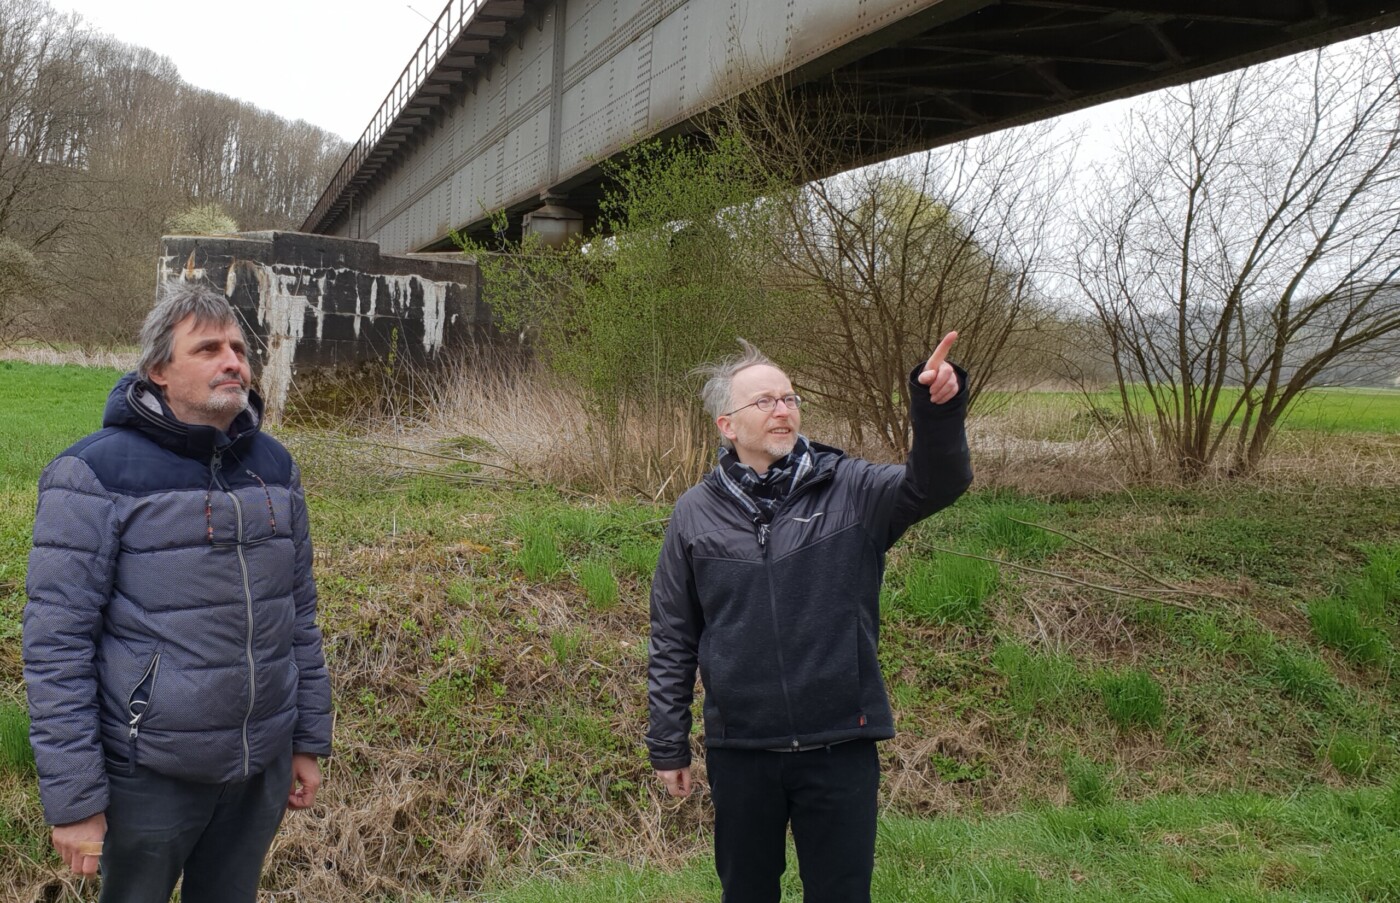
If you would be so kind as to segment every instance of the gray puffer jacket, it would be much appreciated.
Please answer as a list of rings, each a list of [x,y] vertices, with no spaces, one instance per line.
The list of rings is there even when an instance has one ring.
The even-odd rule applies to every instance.
[[[330,690],[315,616],[317,604],[305,502],[297,469],[285,447],[259,431],[261,404],[256,395],[228,432],[181,423],[148,385],[129,373],[110,394],[102,428],[56,457],[41,477],[23,623],[24,669],[43,807],[49,824],[67,824],[107,810],[107,771],[141,766],[184,780],[214,783],[248,778],[290,751],[328,756],[331,746]]]

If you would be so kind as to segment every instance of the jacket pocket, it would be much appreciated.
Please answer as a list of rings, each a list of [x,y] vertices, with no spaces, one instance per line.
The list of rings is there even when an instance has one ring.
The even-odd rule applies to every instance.
[[[161,653],[158,649],[153,655],[151,660],[141,677],[128,695],[126,705],[126,713],[128,728],[128,765],[133,771],[137,762],[137,743],[141,726],[149,711],[159,673]]]

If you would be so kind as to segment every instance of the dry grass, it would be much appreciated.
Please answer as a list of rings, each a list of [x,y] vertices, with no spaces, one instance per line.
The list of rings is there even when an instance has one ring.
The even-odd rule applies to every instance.
[[[97,349],[89,351],[79,348],[58,348],[46,345],[33,344],[0,347],[0,360],[14,360],[32,364],[55,365],[68,365],[114,369],[124,371],[134,370],[139,355],[137,349]]]
[[[423,381],[414,408],[380,411],[371,429],[354,431],[367,450],[380,445],[374,453],[378,462],[410,471],[434,463],[426,455],[448,454],[461,460],[487,464],[494,476],[545,485],[562,486],[600,497],[635,497],[670,500],[676,498],[702,474],[712,459],[713,447],[696,439],[692,410],[620,411],[612,424],[589,415],[583,394],[537,365],[498,367],[477,365]],[[339,433],[348,433],[355,418],[348,418]]]
[[[387,545],[342,549],[335,567],[339,589],[324,590],[323,617],[338,713],[336,755],[325,767],[326,786],[316,812],[292,814],[276,843],[266,884],[298,899],[455,898],[500,880],[503,874],[555,869],[587,852],[674,862],[695,851],[699,827],[697,807],[679,811],[660,797],[637,746],[644,680],[644,614],[633,605],[606,612],[588,610],[568,587],[530,585],[513,578],[484,588],[468,602],[446,603],[442,584],[450,579],[495,581],[478,547],[405,531]],[[550,653],[550,635],[566,629],[578,632],[577,660],[559,664]]]

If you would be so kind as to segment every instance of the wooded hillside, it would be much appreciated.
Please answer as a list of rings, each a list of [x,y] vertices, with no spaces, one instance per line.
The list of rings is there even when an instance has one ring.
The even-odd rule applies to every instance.
[[[58,12],[42,0],[0,0],[0,344],[22,338],[70,341],[91,345],[130,341],[152,299],[154,262],[160,235],[175,230],[182,215],[248,230],[297,226],[346,152],[344,140],[304,121],[290,122],[245,102],[185,84],[170,59],[112,39],[86,25],[79,16]],[[237,52],[227,54],[231,65],[267,65]],[[287,91],[307,90],[308,86],[288,84]]]

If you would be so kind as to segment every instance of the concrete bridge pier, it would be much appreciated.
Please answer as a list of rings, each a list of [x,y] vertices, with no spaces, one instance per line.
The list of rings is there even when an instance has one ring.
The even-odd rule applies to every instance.
[[[524,235],[536,235],[547,246],[558,249],[571,240],[579,238],[583,232],[585,223],[583,213],[563,205],[568,199],[562,196],[544,195],[542,206],[522,216],[522,231]]]
[[[300,233],[270,231],[208,236],[164,236],[157,281],[205,279],[223,291],[241,319],[250,342],[256,383],[266,403],[268,419],[276,423],[284,413],[297,376],[342,374],[372,366],[389,379],[406,368],[432,368],[461,361],[471,348],[500,341],[488,307],[482,302],[479,269],[457,253],[382,255],[375,242]]]

